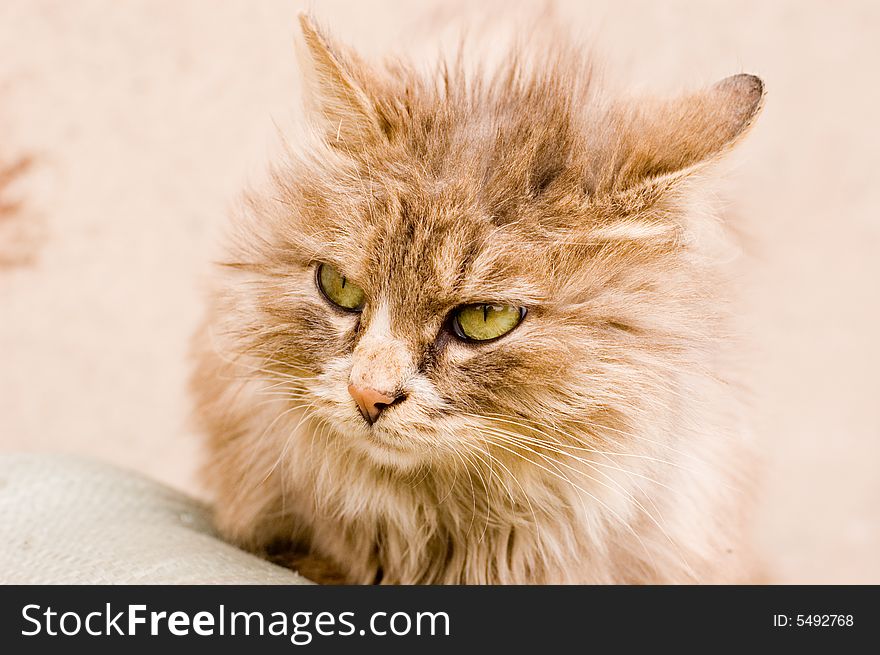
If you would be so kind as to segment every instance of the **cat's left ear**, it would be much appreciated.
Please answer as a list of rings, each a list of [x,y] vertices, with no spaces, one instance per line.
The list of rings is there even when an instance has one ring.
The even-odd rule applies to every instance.
[[[611,113],[615,132],[621,139],[614,146],[612,167],[606,170],[605,186],[620,190],[656,183],[661,185],[681,178],[705,164],[716,160],[730,150],[745,134],[761,110],[764,97],[764,83],[755,75],[741,74],[726,78],[704,90],[673,99],[641,101],[618,109]]]
[[[306,99],[310,109],[321,119],[327,140],[333,145],[353,152],[384,136],[375,100],[369,91],[378,84],[374,74],[364,62],[351,50],[334,42],[316,26],[312,18],[305,14],[300,14],[299,19],[302,31],[306,54],[303,68],[307,83]]]

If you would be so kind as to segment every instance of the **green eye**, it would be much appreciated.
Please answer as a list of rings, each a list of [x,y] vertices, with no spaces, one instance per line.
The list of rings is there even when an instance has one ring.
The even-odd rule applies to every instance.
[[[498,338],[508,333],[518,325],[526,314],[526,309],[507,305],[474,304],[461,307],[454,311],[451,324],[454,333],[464,340],[485,342]]]
[[[349,311],[361,311],[365,303],[365,295],[362,289],[344,276],[335,268],[327,264],[320,264],[317,270],[316,277],[317,285],[325,297],[336,306]]]

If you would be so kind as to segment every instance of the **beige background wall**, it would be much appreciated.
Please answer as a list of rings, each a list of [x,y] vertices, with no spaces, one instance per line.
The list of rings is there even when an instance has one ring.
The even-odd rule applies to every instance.
[[[300,2],[227,0],[63,1],[0,0],[0,157],[31,150],[39,165],[21,190],[30,200],[22,219],[45,235],[34,242],[36,264],[0,272],[0,449],[89,453],[138,470],[192,491],[198,443],[188,427],[185,388],[187,339],[200,313],[199,287],[228,209],[245,181],[258,179],[276,141],[276,124],[285,130],[297,117],[299,89],[292,44]],[[576,31],[593,37],[612,77],[624,72],[638,85],[662,89],[695,86],[741,70],[760,74],[769,88],[766,112],[740,154],[729,188],[750,239],[752,258],[742,281],[746,301],[742,314],[760,353],[752,377],[755,411],[768,461],[757,534],[776,580],[792,582],[880,582],[880,435],[878,318],[880,237],[876,66],[880,59],[880,4],[872,2],[617,2],[560,2]],[[312,2],[314,10],[341,37],[370,54],[413,47],[423,51],[425,27],[444,23],[473,2]],[[517,13],[512,3],[487,3],[490,12]]]

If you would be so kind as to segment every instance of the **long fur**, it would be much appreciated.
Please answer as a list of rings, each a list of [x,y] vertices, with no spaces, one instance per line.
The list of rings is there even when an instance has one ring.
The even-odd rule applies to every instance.
[[[401,61],[372,67],[302,18],[314,131],[272,171],[270,184],[247,195],[196,346],[195,397],[209,449],[205,475],[215,496],[218,526],[231,540],[260,553],[294,553],[304,568],[354,583],[649,583],[738,581],[751,573],[744,532],[751,453],[737,398],[724,299],[729,248],[711,197],[712,164],[742,137],[760,109],[764,87],[755,76],[737,75],[700,92],[673,99],[614,97],[597,82],[583,53],[559,32],[514,48],[493,71],[471,65],[466,54],[441,62],[428,75]],[[510,335],[482,346],[458,342],[443,326],[454,307],[481,300],[527,307],[527,317]],[[361,315],[331,308],[314,285],[314,266],[330,263],[363,288],[369,301]],[[345,388],[351,380],[408,394],[370,428]]]

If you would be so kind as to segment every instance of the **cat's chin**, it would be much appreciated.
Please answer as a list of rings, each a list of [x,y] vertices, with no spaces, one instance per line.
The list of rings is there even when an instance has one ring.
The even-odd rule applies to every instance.
[[[393,469],[401,471],[410,471],[421,467],[425,461],[424,454],[410,448],[404,448],[394,443],[392,439],[376,432],[356,436],[355,448],[372,464],[387,469]]]

